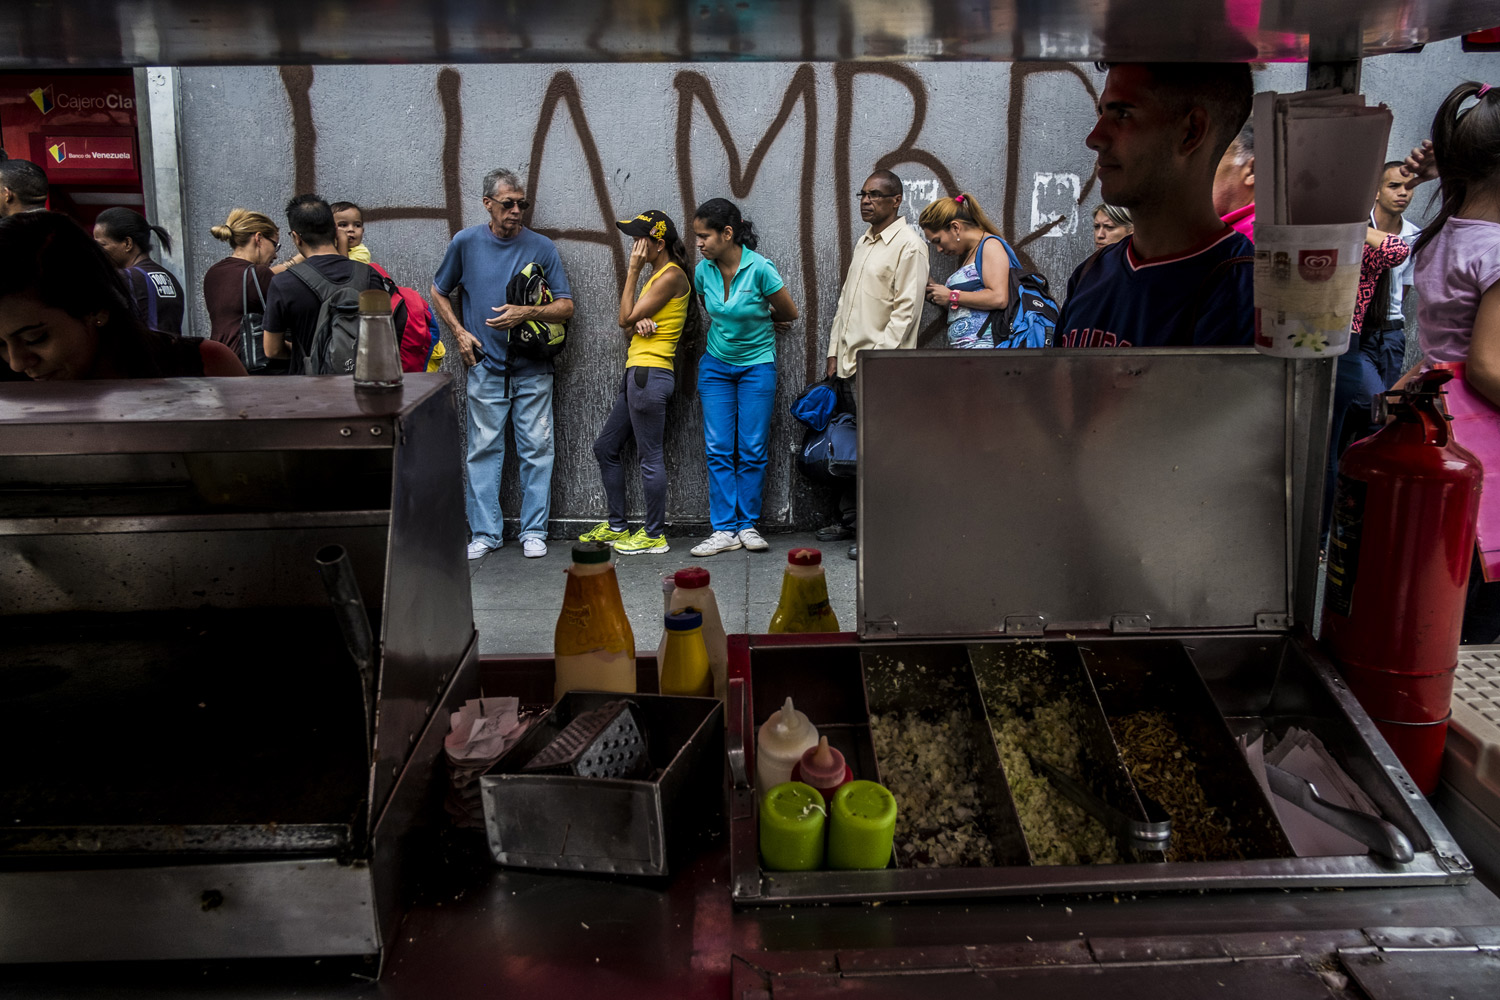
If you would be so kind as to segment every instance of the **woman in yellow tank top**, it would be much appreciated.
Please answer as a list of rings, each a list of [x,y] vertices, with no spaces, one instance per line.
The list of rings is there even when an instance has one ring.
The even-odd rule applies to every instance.
[[[686,251],[672,220],[661,211],[651,210],[616,224],[623,233],[634,238],[627,279],[621,294],[618,324],[629,341],[626,368],[614,405],[594,445],[609,508],[609,518],[580,537],[585,541],[608,541],[622,554],[666,553],[669,548],[664,532],[667,485],[663,446],[667,403],[675,387],[674,362],[677,346],[689,316],[692,286],[685,269]],[[631,438],[636,442],[646,506],[645,525],[632,533],[626,517],[626,481],[620,455]],[[637,297],[637,283],[648,264],[651,273]]]

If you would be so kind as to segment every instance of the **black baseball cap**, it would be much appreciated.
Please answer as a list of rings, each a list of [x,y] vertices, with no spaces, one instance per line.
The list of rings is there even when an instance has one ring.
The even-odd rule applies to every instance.
[[[631,219],[616,221],[617,228],[626,235],[641,238],[649,238],[671,242],[675,240],[677,235],[674,223],[665,213],[658,210],[648,210]]]

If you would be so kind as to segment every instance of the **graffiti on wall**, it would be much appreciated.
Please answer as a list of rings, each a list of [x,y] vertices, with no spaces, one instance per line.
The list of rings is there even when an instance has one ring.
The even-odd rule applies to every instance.
[[[746,153],[727,123],[711,80],[698,70],[681,69],[672,80],[678,96],[675,129],[676,166],[684,221],[704,197],[727,187],[731,198],[744,199],[753,191],[766,155],[796,116],[801,124],[796,227],[804,299],[802,310],[807,380],[819,377],[822,361],[817,339],[824,325],[816,271],[815,189],[819,149],[819,112],[813,63],[799,64],[781,95],[777,115]],[[906,183],[905,211],[913,224],[925,204],[962,190],[947,162],[919,143],[928,119],[929,95],[924,81],[912,68],[900,64],[834,63],[835,109],[831,156],[837,208],[838,272],[842,276],[852,256],[853,201],[843,194],[854,190],[852,155],[857,83],[861,77],[892,82],[910,94],[911,111],[902,140],[874,159],[874,170],[918,165],[932,176]],[[1094,179],[1063,172],[1039,172],[1024,180],[1021,173],[1022,129],[1028,83],[1047,73],[1075,75],[1092,102],[1098,95],[1092,82],[1076,65],[1015,63],[1011,66],[1002,226],[1027,267],[1036,266],[1023,249],[1038,237],[1072,235],[1079,226],[1079,206],[1092,190]],[[556,240],[591,243],[609,248],[617,286],[627,279],[626,253],[613,223],[617,217],[607,166],[595,140],[580,87],[572,71],[560,70],[548,80],[531,140],[526,189],[535,201],[547,179],[544,167],[548,136],[558,115],[565,114],[582,149],[599,224],[537,230]],[[446,221],[451,235],[462,229],[463,209],[459,162],[464,126],[460,72],[450,67],[438,71],[436,85],[442,117],[442,204],[432,205],[370,205],[365,220],[434,219]],[[291,110],[295,144],[294,183],[298,191],[316,190],[317,130],[311,96],[315,73],[312,67],[284,67],[279,71]],[[710,185],[700,178],[694,155],[694,125],[705,119],[725,151],[729,175]],[[1024,202],[1030,206],[1029,228],[1022,232],[1017,221],[1017,205]],[[940,315],[922,333],[924,344],[943,327]]]

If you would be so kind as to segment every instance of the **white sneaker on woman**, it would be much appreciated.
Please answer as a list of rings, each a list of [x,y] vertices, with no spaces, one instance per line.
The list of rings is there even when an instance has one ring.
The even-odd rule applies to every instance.
[[[748,551],[764,551],[769,549],[769,544],[754,527],[741,530],[738,534],[738,540]]]
[[[690,551],[692,555],[701,557],[715,555],[721,552],[735,550],[742,547],[742,539],[732,532],[721,530],[716,530],[707,539],[695,546]]]

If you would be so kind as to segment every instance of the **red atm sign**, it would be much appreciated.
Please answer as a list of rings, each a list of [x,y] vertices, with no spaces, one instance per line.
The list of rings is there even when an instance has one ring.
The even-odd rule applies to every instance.
[[[44,167],[50,179],[64,183],[82,174],[104,177],[113,176],[123,181],[136,179],[138,170],[134,139],[128,136],[49,135],[43,137],[43,145],[46,152]]]

